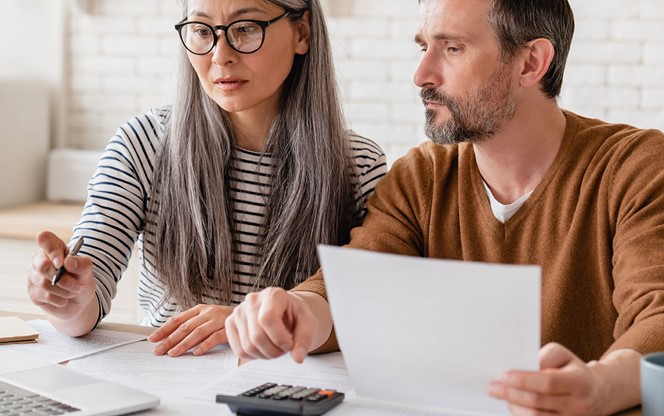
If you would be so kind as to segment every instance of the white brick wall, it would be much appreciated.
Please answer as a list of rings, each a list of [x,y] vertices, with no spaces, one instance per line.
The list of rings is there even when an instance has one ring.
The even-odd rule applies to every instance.
[[[179,45],[173,25],[178,19],[176,0],[89,0],[88,14],[72,9],[69,18],[68,136],[67,143],[71,147],[102,148],[119,125],[128,118],[151,107],[170,103],[172,95],[175,51]],[[358,132],[372,138],[384,147],[391,162],[425,138],[422,129],[423,111],[412,77],[418,62],[419,52],[412,40],[419,21],[419,10],[416,0],[330,0],[331,15],[329,21],[341,93],[350,125]],[[577,27],[560,105],[573,111],[611,121],[627,122],[642,127],[664,128],[664,0],[570,0],[576,15]]]

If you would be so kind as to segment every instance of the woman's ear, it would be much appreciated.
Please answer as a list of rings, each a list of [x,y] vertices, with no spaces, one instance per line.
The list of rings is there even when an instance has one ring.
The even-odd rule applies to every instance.
[[[295,53],[301,55],[308,53],[311,35],[311,30],[310,13],[307,9],[298,21],[296,25],[296,36],[297,34],[296,42]]]
[[[528,42],[523,52],[523,66],[520,78],[522,87],[530,87],[539,85],[542,79],[546,74],[549,69],[555,54],[554,45],[547,39],[540,38]]]

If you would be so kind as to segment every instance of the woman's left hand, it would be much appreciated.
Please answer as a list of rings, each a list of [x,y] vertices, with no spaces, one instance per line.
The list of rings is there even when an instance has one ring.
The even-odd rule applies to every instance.
[[[154,350],[155,355],[167,354],[172,357],[180,356],[195,347],[192,354],[197,356],[205,353],[219,344],[227,343],[225,328],[225,320],[233,311],[233,307],[217,305],[200,304],[171,318],[165,324],[150,335],[148,341],[161,343]]]

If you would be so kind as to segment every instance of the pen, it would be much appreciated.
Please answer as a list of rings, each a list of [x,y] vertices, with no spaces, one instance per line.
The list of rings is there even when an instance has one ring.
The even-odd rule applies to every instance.
[[[80,236],[75,245],[69,252],[66,256],[72,256],[77,254],[83,244],[85,238],[81,237]],[[53,286],[57,284],[62,277],[66,271],[64,264],[58,269],[52,280],[52,284]]]

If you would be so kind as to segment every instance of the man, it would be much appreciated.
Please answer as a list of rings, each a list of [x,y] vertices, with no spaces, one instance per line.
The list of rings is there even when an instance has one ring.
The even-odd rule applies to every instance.
[[[559,109],[557,102],[574,27],[573,14],[566,0],[424,0],[423,22],[415,39],[422,49],[421,63],[414,77],[426,107],[427,133],[434,143],[423,144],[398,161],[377,187],[363,226],[353,231],[350,247],[417,256],[517,264],[539,264],[542,268],[542,340],[546,345],[540,350],[541,371],[535,372],[512,371],[488,386],[488,394],[507,401],[513,414],[608,414],[640,403],[639,364],[640,354],[664,349],[664,137],[659,131],[646,131],[585,118]],[[225,322],[230,345],[240,357],[271,358],[289,351],[298,362],[311,350],[325,351],[336,347],[321,272],[289,292],[272,288],[248,297]],[[404,290],[410,297],[427,288],[410,288],[404,278]]]

